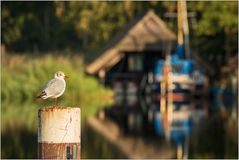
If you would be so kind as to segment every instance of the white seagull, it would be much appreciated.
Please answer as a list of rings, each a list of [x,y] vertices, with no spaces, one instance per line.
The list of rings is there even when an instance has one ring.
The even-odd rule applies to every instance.
[[[69,77],[65,75],[62,71],[59,71],[54,74],[54,79],[50,80],[46,85],[39,95],[35,98],[40,98],[44,99],[51,98],[55,100],[55,102],[54,106],[56,106],[57,100],[57,98],[61,96],[64,93],[66,85],[65,78],[67,78]]]

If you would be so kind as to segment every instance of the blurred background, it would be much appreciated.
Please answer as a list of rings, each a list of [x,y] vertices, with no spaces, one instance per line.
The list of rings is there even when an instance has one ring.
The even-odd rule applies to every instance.
[[[143,2],[124,1],[120,2],[62,2],[58,1],[38,2],[6,2],[1,2],[1,56],[2,60],[1,91],[1,158],[37,158],[37,112],[40,107],[52,105],[51,100],[36,100],[35,97],[50,78],[59,70],[68,75],[66,92],[58,101],[60,106],[81,107],[82,129],[81,158],[238,158],[238,67],[238,2],[232,2],[180,2],[155,1]]]

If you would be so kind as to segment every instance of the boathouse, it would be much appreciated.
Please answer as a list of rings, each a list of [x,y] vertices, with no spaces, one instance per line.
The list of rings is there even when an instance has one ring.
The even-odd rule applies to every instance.
[[[166,51],[171,52],[176,48],[176,36],[166,25],[166,24],[151,10],[146,13],[132,20],[119,32],[118,32],[100,52],[98,57],[93,62],[86,66],[86,72],[91,75],[98,77],[103,81],[105,85],[112,86],[122,85],[122,83],[128,85],[134,85],[139,86],[141,81],[148,72],[153,72],[153,68],[156,61],[160,59],[165,58]]]

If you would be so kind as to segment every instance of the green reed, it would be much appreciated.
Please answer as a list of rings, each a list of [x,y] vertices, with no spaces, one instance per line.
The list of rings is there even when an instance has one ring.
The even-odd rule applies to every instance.
[[[6,55],[2,56],[2,88],[1,92],[2,108],[2,132],[7,128],[25,127],[29,129],[34,129],[36,132],[37,124],[37,111],[40,107],[49,106],[53,104],[51,100],[39,100],[35,99],[36,95],[41,91],[47,81],[53,77],[56,71],[62,71],[71,78],[66,80],[67,85],[65,93],[58,101],[58,105],[73,107],[80,107],[81,109],[82,121],[87,116],[95,114],[99,108],[107,105],[111,103],[112,94],[111,90],[103,87],[95,78],[88,76],[84,73],[84,65],[82,57],[75,55],[61,55],[47,54],[42,56],[40,55],[33,56],[27,55]]]

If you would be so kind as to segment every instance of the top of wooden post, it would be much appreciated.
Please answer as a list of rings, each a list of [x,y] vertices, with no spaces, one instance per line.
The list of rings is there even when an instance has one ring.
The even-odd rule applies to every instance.
[[[39,121],[38,122],[38,142],[44,143],[80,143],[80,108],[72,107],[44,107],[38,110],[38,117]]]
[[[79,107],[69,107],[55,106],[49,106],[47,107],[43,107],[38,110],[41,111],[46,111],[59,110],[69,110],[73,109],[76,110],[74,109],[79,110],[77,109],[81,110],[80,109]]]

